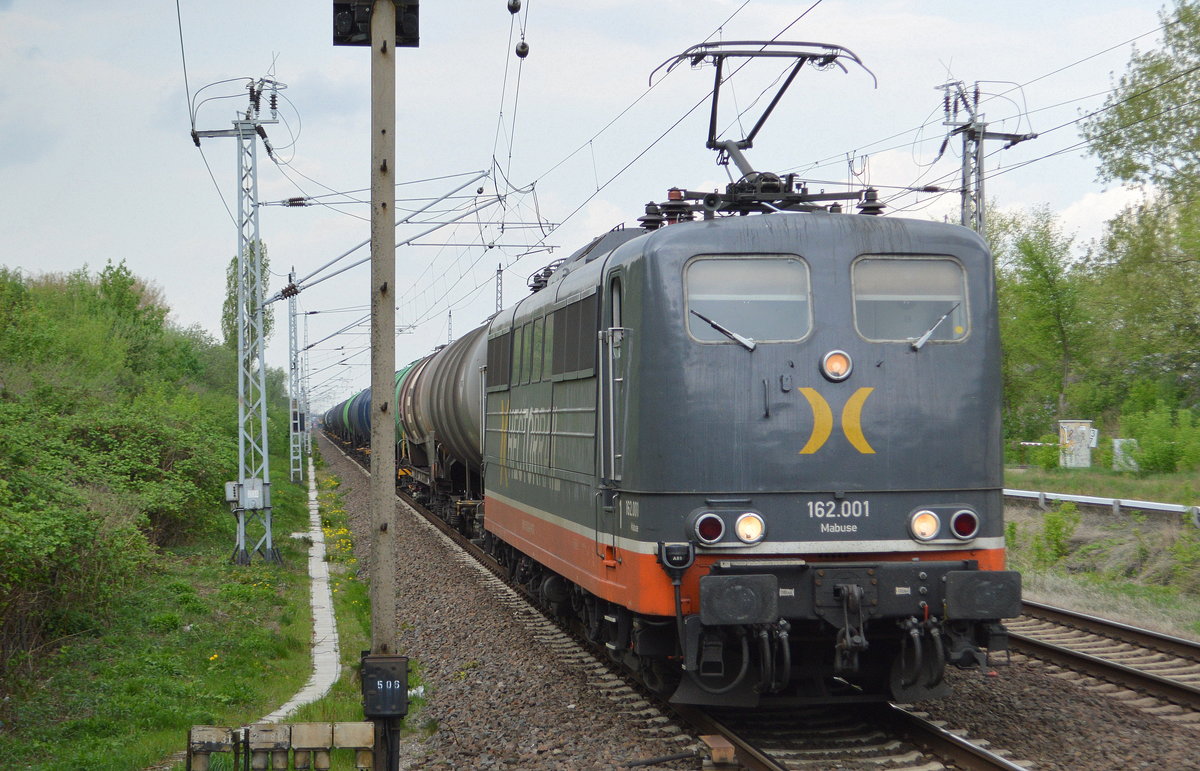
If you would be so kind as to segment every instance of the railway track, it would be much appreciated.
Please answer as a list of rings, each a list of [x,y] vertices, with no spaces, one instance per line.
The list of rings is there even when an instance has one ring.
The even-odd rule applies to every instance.
[[[874,703],[853,706],[759,709],[751,713],[729,711],[678,709],[688,722],[703,731],[722,735],[735,746],[739,766],[762,771],[804,771],[820,769],[902,769],[906,771],[936,771],[942,769],[961,769],[965,771],[1022,771],[1026,766],[989,749],[984,741],[971,741],[920,712],[899,705]]]
[[[642,731],[670,736],[680,743],[681,753],[659,761],[713,755],[712,737],[720,737],[734,745],[736,764],[712,768],[785,769],[903,769],[907,771],[934,771],[938,769],[962,769],[966,771],[1021,771],[1024,767],[988,750],[985,742],[973,743],[920,713],[889,704],[862,704],[851,707],[757,710],[751,713],[723,712],[666,704],[646,690],[622,668],[538,608],[529,597],[509,583],[507,571],[475,543],[399,489],[396,496],[426,522],[463,551],[465,564],[473,565],[506,591],[500,601],[533,628],[537,638],[554,650],[558,658],[586,671],[589,681],[620,710],[642,724]],[[707,750],[677,726],[686,725],[694,735],[710,736]],[[368,472],[366,460],[353,453],[345,453]]]
[[[664,704],[568,630],[562,629],[560,634],[547,637],[560,656],[586,668],[595,685],[649,725],[662,728],[672,714],[699,734],[723,737],[736,748],[737,766],[774,771],[799,769],[852,768],[892,768],[916,771],[956,768],[966,771],[1021,771],[1024,767],[988,750],[985,743],[973,743],[917,713],[895,705],[874,704],[831,710],[820,708],[720,712]],[[480,548],[402,492],[397,495],[500,580],[507,580],[505,570]],[[543,627],[552,620],[537,621]]]
[[[1116,687],[1142,694],[1153,700],[1141,706],[1166,718],[1200,725],[1200,643],[1026,600],[1021,618],[1007,622],[1014,650],[1070,671],[1102,680]]]

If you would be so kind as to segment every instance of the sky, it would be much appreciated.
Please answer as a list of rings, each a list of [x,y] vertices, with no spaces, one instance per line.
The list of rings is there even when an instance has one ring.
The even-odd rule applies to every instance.
[[[502,303],[510,306],[527,293],[526,277],[620,223],[635,226],[645,204],[671,188],[721,189],[730,178],[705,146],[712,68],[682,66],[647,83],[663,61],[705,40],[792,40],[839,44],[857,54],[869,70],[803,70],[747,153],[756,169],[797,173],[818,190],[877,184],[893,215],[957,221],[958,195],[902,194],[900,187],[933,184],[953,189],[961,166],[957,138],[937,157],[944,135],[941,84],[979,84],[988,130],[1041,135],[1007,150],[988,143],[986,196],[1005,211],[1047,206],[1082,248],[1140,191],[1102,185],[1071,121],[1100,106],[1134,50],[1159,44],[1159,3],[1133,0],[1007,1],[1001,10],[955,0],[662,0],[526,0],[515,17],[502,0],[443,0],[421,4],[421,46],[397,52],[397,208],[402,214],[461,189],[396,230],[400,241],[481,206],[479,211],[397,250],[397,364],[404,365],[480,324],[496,309],[496,272],[503,265]],[[33,276],[121,262],[160,292],[178,326],[200,326],[218,339],[227,265],[237,250],[238,143],[213,137],[195,147],[189,132],[227,129],[248,106],[247,83],[265,78],[282,85],[274,119],[264,98],[262,115],[275,160],[258,147],[260,234],[269,254],[271,293],[284,286],[289,269],[313,278],[297,298],[301,345],[307,332],[313,407],[320,410],[370,384],[366,324],[335,334],[365,317],[369,296],[367,263],[317,283],[326,274],[368,256],[365,247],[318,271],[369,238],[370,68],[367,48],[332,46],[332,3],[276,0],[129,0],[121,4],[79,0],[0,0],[0,265]],[[740,71],[723,87],[719,124],[729,138],[753,125],[782,69],[778,60],[759,60]],[[287,304],[277,302],[267,364],[287,368]],[[316,205],[286,208],[278,203],[300,195]],[[522,38],[530,49],[524,60],[513,53]]]

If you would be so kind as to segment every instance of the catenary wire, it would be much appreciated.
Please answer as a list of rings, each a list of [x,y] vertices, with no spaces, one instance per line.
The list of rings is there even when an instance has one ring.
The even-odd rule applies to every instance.
[[[1072,68],[1117,49],[1128,45],[1150,35],[1156,34],[1177,22],[1168,22],[1153,29],[1130,38],[1093,54],[1089,55],[1025,82],[1016,87],[992,96],[1000,96],[1018,88],[1022,88]],[[919,131],[936,124],[936,120],[930,120],[917,127],[895,133],[876,141],[860,146],[860,150],[870,149],[879,144]],[[790,167],[785,171],[800,171],[807,168],[820,168],[824,165],[833,161],[839,161],[844,158],[844,152],[807,163]]]

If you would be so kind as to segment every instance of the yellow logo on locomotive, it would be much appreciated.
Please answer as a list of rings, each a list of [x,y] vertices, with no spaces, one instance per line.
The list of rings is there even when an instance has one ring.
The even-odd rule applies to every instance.
[[[815,389],[808,387],[797,388],[808,402],[812,411],[814,420],[812,432],[805,446],[800,450],[798,454],[814,454],[823,447],[832,433],[833,423],[833,413],[828,403]],[[840,421],[843,434],[853,447],[862,454],[876,454],[864,436],[861,424],[861,412],[864,404],[875,388],[863,387],[854,392],[843,407]]]

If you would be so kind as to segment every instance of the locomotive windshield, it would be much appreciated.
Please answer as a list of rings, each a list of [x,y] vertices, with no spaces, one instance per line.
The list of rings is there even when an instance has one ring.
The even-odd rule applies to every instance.
[[[968,332],[965,273],[959,262],[948,258],[871,256],[858,259],[852,266],[855,323],[859,334],[871,341],[894,342],[913,342],[928,335],[928,340],[950,342],[962,340]]]
[[[747,339],[759,342],[794,341],[804,338],[811,329],[810,285],[807,264],[798,257],[784,256],[749,255],[745,256],[704,256],[693,259],[685,268],[688,332],[697,341],[729,343],[732,338],[718,330],[713,323]]]

